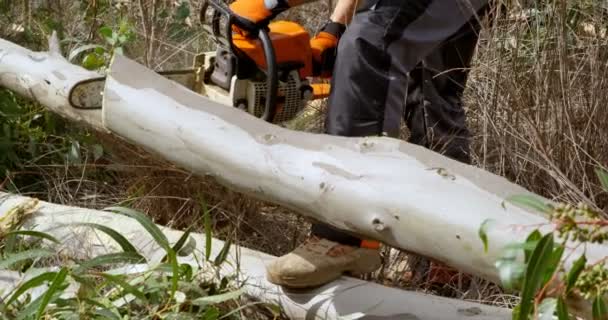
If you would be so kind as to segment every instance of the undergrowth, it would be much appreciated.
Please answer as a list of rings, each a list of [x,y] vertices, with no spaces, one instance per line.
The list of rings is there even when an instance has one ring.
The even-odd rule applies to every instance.
[[[109,237],[120,247],[121,251],[97,255],[89,259],[79,259],[63,254],[61,242],[51,234],[22,228],[17,218],[11,226],[5,222],[13,216],[26,216],[36,209],[36,201],[32,200],[12,209],[0,222],[0,269],[10,269],[18,272],[22,280],[12,289],[0,291],[0,315],[5,319],[196,319],[214,320],[219,319],[276,319],[281,315],[278,307],[258,302],[248,302],[244,300],[243,289],[236,283],[234,274],[222,275],[220,269],[226,262],[231,242],[226,242],[215,258],[211,254],[212,243],[211,232],[207,233],[205,252],[199,255],[194,251],[196,244],[188,229],[175,243],[170,243],[164,233],[144,214],[124,207],[113,207],[105,210],[133,218],[165,254],[163,258],[154,261],[147,258],[125,236],[106,226],[94,223],[68,223],[52,230],[57,233],[58,229],[78,227],[90,228]],[[180,257],[193,256],[195,263],[181,263]],[[246,316],[246,310],[256,307],[255,317]],[[87,248],[81,247],[78,251],[85,252]]]
[[[608,239],[608,221],[605,217],[606,212],[599,211],[588,204],[582,202],[576,205],[560,203],[548,203],[534,196],[526,196],[514,195],[508,201],[537,211],[548,218],[547,224],[535,226],[524,242],[511,244],[504,248],[502,254],[495,264],[500,276],[501,284],[505,289],[519,292],[520,300],[513,310],[513,320],[544,319],[553,319],[554,315],[560,320],[569,320],[573,315],[590,317],[594,320],[608,319],[608,270],[607,257],[597,257],[590,262],[586,254],[589,246],[605,243]],[[493,222],[489,220],[482,224],[479,233],[486,249],[491,241],[486,232]],[[608,193],[608,172],[597,169],[597,177],[604,191]]]
[[[81,164],[86,157],[96,161],[103,155],[103,148],[87,130],[76,127],[48,111],[42,106],[21,99],[8,90],[0,88],[0,186],[8,191],[23,193],[46,191],[44,186],[37,183],[41,180],[41,172],[34,167],[60,163],[66,166]]]

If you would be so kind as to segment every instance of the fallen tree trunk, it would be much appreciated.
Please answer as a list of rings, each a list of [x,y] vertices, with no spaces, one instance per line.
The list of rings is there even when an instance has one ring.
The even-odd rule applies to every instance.
[[[239,110],[214,102],[187,89],[122,56],[115,56],[104,91],[102,127],[199,175],[211,175],[224,184],[252,196],[282,205],[304,215],[362,236],[380,240],[395,247],[436,259],[461,270],[494,281],[499,279],[495,263],[505,245],[524,240],[530,230],[524,226],[542,226],[540,230],[549,231],[555,227],[544,218],[526,208],[503,202],[511,195],[531,194],[526,190],[484,170],[456,162],[424,148],[386,137],[350,138],[291,131],[269,124]],[[32,52],[0,39],[0,84],[20,92],[27,92],[32,85],[42,86],[40,90],[52,97],[54,88],[64,88],[74,82],[66,75],[52,77],[60,70],[74,70],[74,66],[52,54],[46,60],[43,53],[36,54],[38,58],[32,61],[14,56],[33,56]],[[584,250],[591,264],[608,255],[606,246],[589,245],[584,248],[579,246],[574,254],[567,254],[566,271]],[[54,103],[51,109],[68,116],[74,112],[64,99],[63,91],[57,91],[57,96],[38,100],[43,103]],[[494,221],[486,230],[490,243],[487,254],[478,236],[478,228],[488,218]],[[15,76],[5,77],[6,70],[23,78],[35,73],[42,83],[15,81]],[[89,120],[93,126],[99,125],[97,115]],[[7,67],[7,61],[22,63]],[[76,119],[88,121],[77,112]]]
[[[58,41],[55,32],[49,42],[49,52],[34,52],[5,40],[0,39],[0,86],[7,88],[25,97],[38,102],[50,110],[71,120],[82,122],[99,130],[103,130],[100,110],[87,110],[70,108],[68,101],[69,92],[75,83],[83,80],[101,76],[99,74],[69,63],[60,53]]]
[[[380,240],[393,246],[437,259],[462,270],[498,282],[497,271],[494,264],[504,246],[517,241],[523,241],[531,229],[524,226],[539,226],[547,232],[555,227],[547,219],[528,209],[504,202],[508,196],[532,194],[526,190],[484,170],[460,163],[416,145],[385,137],[349,138],[293,131],[269,124],[239,110],[218,104],[175,83],[158,77],[150,70],[121,56],[115,56],[106,84],[103,117],[104,127],[122,137],[198,174],[212,176],[222,183],[249,195],[283,205],[301,214],[362,236]],[[591,244],[585,248],[590,261],[597,261],[608,255],[608,248]],[[494,221],[488,229],[489,249],[486,254],[477,231],[487,219]],[[578,254],[572,254],[569,261],[577,258]]]
[[[391,288],[352,278],[344,277],[339,280],[318,289],[302,292],[289,292],[266,281],[265,276],[265,264],[274,257],[250,249],[233,247],[229,254],[230,263],[222,265],[224,275],[233,275],[238,272],[249,294],[271,303],[278,303],[291,319],[337,319],[341,317],[351,315],[355,318],[376,319],[409,319],[432,320],[438,319],[453,320],[470,318],[488,320],[510,319],[510,310],[460,300],[443,298]],[[109,212],[39,202],[39,206],[35,213],[27,217],[13,217],[17,220],[26,218],[23,228],[47,233],[58,239],[61,243],[60,250],[66,255],[88,258],[103,254],[120,251],[120,246],[105,234],[90,228],[73,226],[77,223],[97,223],[111,228],[125,236],[149,261],[150,266],[156,263],[166,254],[164,250],[160,247],[137,221],[126,216]],[[193,253],[186,257],[180,257],[180,263],[188,263],[196,268],[200,263],[200,259],[205,253],[205,234],[192,233],[192,237],[197,243]],[[0,193],[0,220],[8,218],[7,214],[12,208],[32,200],[30,198]],[[0,286],[5,290],[16,286],[24,276],[9,272],[0,272]],[[159,226],[173,245],[181,237],[182,232]],[[212,256],[218,255],[224,245],[222,241],[213,238],[212,245]],[[149,266],[137,265],[137,270],[143,270]]]

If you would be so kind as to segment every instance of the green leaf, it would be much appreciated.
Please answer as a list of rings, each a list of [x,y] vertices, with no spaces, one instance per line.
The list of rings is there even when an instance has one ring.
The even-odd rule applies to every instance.
[[[557,245],[552,254],[551,257],[550,261],[548,263],[549,268],[548,268],[542,281],[543,284],[548,282],[553,276],[553,275],[559,266],[560,266],[561,258],[565,249],[565,247],[561,245]]]
[[[69,152],[66,154],[68,162],[73,163],[80,164],[81,162],[80,149],[80,145],[79,141],[73,140],[70,145]]]
[[[93,313],[96,315],[101,316],[101,319],[107,319],[118,320],[122,320],[120,316],[120,315],[115,314],[113,311],[107,308],[103,307],[99,307],[99,308],[94,310]]]
[[[214,261],[214,263],[216,266],[220,266],[226,259],[228,255],[231,245],[231,239],[227,239],[224,243],[224,246],[223,246],[221,251],[219,252]]]
[[[88,44],[90,45],[85,45],[78,47],[71,51],[68,57],[68,61],[73,62],[74,58],[75,58],[80,54],[86,51],[99,48],[103,49],[103,47],[99,45],[93,44]]]
[[[553,249],[554,245],[553,234],[549,233],[542,238],[538,243],[530,258],[525,274],[523,284],[523,288],[521,298],[519,320],[527,320],[528,316],[531,312],[533,307],[533,299],[538,289],[543,285],[542,281],[546,276],[547,270],[551,268],[550,263],[553,256]]]
[[[92,147],[93,151],[93,156],[95,161],[99,160],[103,155],[104,154],[104,150],[102,145],[98,144],[94,144]]]
[[[478,231],[478,234],[483,243],[484,247],[484,252],[487,253],[488,251],[488,243],[487,230],[490,225],[493,221],[492,219],[487,219],[485,220],[484,220],[480,227]]]
[[[597,176],[600,181],[601,185],[605,192],[608,192],[608,172],[604,171],[603,169],[597,168],[595,171]]]
[[[138,253],[134,252],[121,252],[119,253],[112,253],[104,255],[98,256],[90,260],[84,262],[79,265],[75,272],[75,273],[80,274],[84,272],[89,269],[105,265],[112,265],[124,263],[140,263],[146,259]]]
[[[500,259],[496,261],[495,265],[498,270],[501,283],[504,288],[508,290],[514,290],[519,288],[526,266],[518,261],[505,259]]]
[[[531,241],[522,243],[512,243],[505,246],[499,258],[496,262],[495,265],[499,273],[500,280],[503,287],[508,290],[516,290],[521,289],[521,285],[526,268],[526,264],[518,260],[518,258],[522,252],[530,252],[534,250],[537,244]],[[529,238],[533,240],[534,236]]]
[[[132,31],[132,27],[130,23],[128,21],[124,20],[120,22],[118,32],[120,34],[130,34]]]
[[[190,16],[190,9],[187,2],[183,1],[176,10],[175,19],[181,22],[182,21],[183,21]]]
[[[525,253],[525,262],[527,263],[529,260],[531,254],[534,249],[542,237],[542,235],[538,229],[529,234],[529,235],[526,240],[526,246],[523,248]]]
[[[75,223],[72,225],[79,226],[84,226],[93,228],[105,233],[109,236],[120,245],[124,252],[137,252],[137,249],[122,235],[118,232],[106,226],[94,223]]]
[[[112,28],[106,26],[102,26],[99,30],[99,33],[102,37],[107,38],[111,38],[113,34],[113,32]]]
[[[557,306],[557,310],[558,320],[568,320],[570,319],[566,303],[565,302],[561,296],[558,299]]]
[[[182,235],[174,245],[172,248],[173,251],[181,255],[180,252],[184,246],[187,240],[192,240],[194,239],[190,237],[190,233],[191,233],[193,227],[191,225]],[[161,261],[164,261],[167,257],[167,255],[165,255]],[[182,256],[186,256],[190,254],[191,253],[187,253]]]
[[[584,269],[587,263],[586,256],[583,254],[574,262],[567,276],[566,285],[566,293],[570,292],[574,286],[579,276]]]
[[[154,224],[150,218],[142,213],[128,208],[120,207],[111,207],[103,210],[109,211],[113,211],[133,218],[141,224],[152,237],[165,251],[169,251],[171,248],[168,240],[164,233]]]
[[[106,42],[111,46],[115,46],[117,44],[118,40],[118,34],[114,33],[113,33],[112,37],[108,38],[105,38]]]
[[[124,34],[120,34],[117,39],[119,44],[123,44],[127,42],[128,40],[128,36]]]
[[[178,251],[177,252],[178,255],[183,257],[188,256],[193,253],[196,248],[197,243],[195,239],[192,237],[188,237],[188,242]]]
[[[16,320],[31,320],[35,315],[37,311],[37,310],[41,304],[44,297],[44,295],[41,295],[26,306],[20,310],[16,318]],[[54,299],[59,297],[62,293],[63,292],[55,292],[54,297],[53,296],[51,300],[55,300]]]
[[[524,207],[545,213],[549,213],[552,209],[539,198],[535,196],[529,195],[515,195],[508,198],[507,197],[507,201]]]
[[[107,274],[102,272],[101,277],[102,277],[108,281],[117,285],[122,288],[124,292],[131,294],[139,299],[143,300],[144,302],[148,300],[147,299],[144,293],[136,288],[125,281],[123,280],[121,276]]]
[[[186,313],[182,311],[179,312],[181,313],[175,314],[169,314],[163,319],[168,320],[199,320],[201,316],[190,313]]]
[[[193,267],[189,264],[185,263],[181,264],[180,265],[180,273],[181,279],[188,281],[192,281],[193,279],[194,271]]]
[[[56,292],[58,292],[62,286],[66,278],[68,273],[68,269],[64,266],[56,275],[48,289],[44,294],[37,312],[36,317],[37,320],[41,318],[47,306],[51,301]]]
[[[608,309],[605,302],[603,298],[603,296],[598,296],[594,299],[592,307],[592,312],[593,320],[604,320],[608,319]]]
[[[24,114],[26,110],[17,102],[15,97],[12,93],[7,90],[2,90],[0,93],[0,116],[13,117],[17,117]]]
[[[215,295],[198,298],[192,301],[192,304],[203,307],[209,305],[222,303],[227,301],[236,299],[240,297],[243,293],[243,289],[237,289],[239,290],[231,291],[226,293]]]
[[[209,261],[211,255],[212,245],[212,225],[210,214],[210,212],[207,207],[206,202],[201,196],[201,206],[203,210],[203,213],[206,243],[205,244],[205,261]]]
[[[48,257],[55,255],[55,252],[48,249],[31,249],[25,251],[19,252],[8,256],[4,259],[0,261],[0,269],[6,269],[16,263],[27,260],[32,259],[36,259]]]
[[[530,253],[535,249],[538,242],[525,242],[523,243],[512,243],[505,246],[502,253],[501,258],[505,259],[509,258],[511,259],[515,259],[518,255],[519,253],[523,251],[525,255],[526,252]]]
[[[276,304],[265,304],[266,309],[271,312],[272,316],[276,319],[277,317],[278,319],[282,312],[282,311],[280,306]]]
[[[58,244],[61,242],[54,237],[46,233],[30,230],[16,230],[10,232],[5,235],[6,237],[11,236],[16,236],[18,235],[35,237],[48,240]]]
[[[205,312],[201,318],[203,320],[216,320],[218,319],[220,315],[220,311],[215,307],[212,306],[212,307],[207,308]]]
[[[24,293],[33,288],[43,285],[47,282],[53,280],[56,276],[57,272],[46,272],[32,278],[25,282],[20,285],[6,301],[6,305],[10,305],[20,297]]]
[[[557,307],[557,299],[553,298],[545,298],[540,304],[538,308],[539,316],[538,320],[552,320]]]
[[[82,67],[83,67],[89,70],[96,70],[104,66],[105,64],[105,58],[101,55],[95,52],[93,52],[88,54],[83,58]]]
[[[179,267],[176,254],[172,249],[168,249],[168,255],[171,266],[172,272],[172,276],[171,281],[172,283],[170,297],[169,301],[173,300],[176,291],[177,291],[178,287],[178,283],[180,275],[179,271]]]
[[[520,313],[520,308],[521,306],[522,305],[518,304],[512,309],[512,320],[516,320],[519,319]]]

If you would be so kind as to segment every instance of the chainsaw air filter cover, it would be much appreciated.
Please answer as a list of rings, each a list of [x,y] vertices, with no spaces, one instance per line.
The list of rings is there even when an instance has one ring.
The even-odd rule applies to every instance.
[[[293,71],[288,74],[287,78],[279,82],[278,103],[276,113],[273,122],[278,123],[291,120],[305,107],[308,98],[303,93],[303,88],[308,88],[307,81],[302,82],[299,77],[297,71]],[[263,80],[262,82],[248,82],[248,111],[258,117],[262,115],[264,111],[266,89],[267,85]]]

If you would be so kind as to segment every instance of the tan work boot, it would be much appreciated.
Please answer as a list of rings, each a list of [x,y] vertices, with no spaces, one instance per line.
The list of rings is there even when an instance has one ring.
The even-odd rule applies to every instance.
[[[338,278],[344,273],[350,273],[355,275],[373,272],[381,266],[379,243],[374,241],[362,241],[362,246],[358,247],[345,245],[317,237],[311,237],[298,247],[294,251],[275,260],[267,266],[267,278],[270,283],[291,288],[307,288],[320,286]]]

